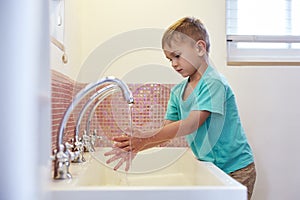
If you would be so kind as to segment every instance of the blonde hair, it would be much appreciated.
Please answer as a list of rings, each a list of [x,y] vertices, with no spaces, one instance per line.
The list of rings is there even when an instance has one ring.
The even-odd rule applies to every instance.
[[[162,45],[163,49],[166,43],[169,47],[173,41],[183,41],[188,38],[193,41],[196,42],[200,40],[203,40],[206,44],[206,51],[209,52],[210,47],[209,36],[206,29],[203,24],[199,19],[192,17],[184,17],[173,24],[166,30],[162,38]]]

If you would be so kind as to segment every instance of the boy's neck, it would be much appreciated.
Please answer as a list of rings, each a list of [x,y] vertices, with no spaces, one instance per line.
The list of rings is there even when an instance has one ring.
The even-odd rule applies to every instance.
[[[202,77],[208,67],[208,64],[204,64],[200,67],[199,67],[196,73],[189,77],[189,82],[192,83],[198,83]]]

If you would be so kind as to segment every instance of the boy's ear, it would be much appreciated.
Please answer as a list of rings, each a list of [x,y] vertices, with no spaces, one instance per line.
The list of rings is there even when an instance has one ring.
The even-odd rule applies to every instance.
[[[202,40],[198,40],[196,44],[196,46],[198,53],[199,56],[203,56],[206,52],[206,43]]]

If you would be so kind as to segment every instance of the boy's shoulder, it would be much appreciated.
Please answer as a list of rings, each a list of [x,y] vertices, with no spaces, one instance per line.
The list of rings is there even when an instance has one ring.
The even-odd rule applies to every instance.
[[[207,69],[207,70],[204,77],[203,77],[205,80],[205,82],[218,82],[222,84],[222,85],[226,85],[227,87],[228,83],[225,77],[220,73],[215,68],[211,66],[210,65]]]

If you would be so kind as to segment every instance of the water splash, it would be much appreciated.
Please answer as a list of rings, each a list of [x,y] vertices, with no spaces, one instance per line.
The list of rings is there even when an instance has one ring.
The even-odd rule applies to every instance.
[[[129,132],[130,136],[133,136],[133,104],[129,104],[129,128],[130,128]]]
[[[132,138],[134,135],[133,120],[133,104],[129,104],[129,129],[130,127],[129,133]],[[130,153],[130,168],[132,164],[132,158],[133,160],[132,156],[133,156],[131,152]],[[129,144],[131,147],[131,141],[130,139]]]
[[[125,134],[129,134],[130,137],[133,137],[134,133],[133,124],[133,104],[128,104],[128,108],[129,120],[129,132]],[[129,186],[130,184],[128,178],[128,172],[129,172],[132,165],[133,156],[132,152],[129,152],[129,159],[128,163],[129,165],[129,169],[127,172],[125,169],[125,184]],[[131,147],[131,140],[129,140],[129,144]]]

